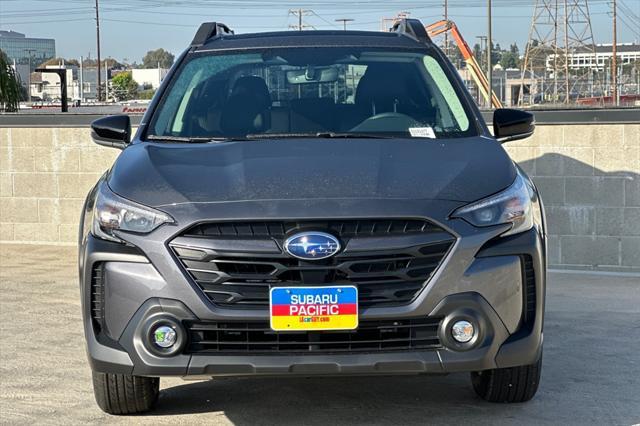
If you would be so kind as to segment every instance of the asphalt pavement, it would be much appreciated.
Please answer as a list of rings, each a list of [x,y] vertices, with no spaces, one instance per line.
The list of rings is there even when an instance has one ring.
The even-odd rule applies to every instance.
[[[75,249],[68,247],[13,245],[0,245],[0,424],[76,424],[99,423],[154,424],[318,425],[391,424],[398,425],[421,424],[616,424],[625,425],[640,424],[640,276],[608,275],[585,273],[553,272],[549,274],[542,379],[538,394],[528,403],[507,405],[487,403],[476,397],[470,385],[468,375],[426,376],[315,378],[278,379],[250,378],[192,382],[175,379],[162,380],[158,408],[150,414],[130,417],[109,416],[101,412],[94,402],[89,369],[86,361],[81,321]]]

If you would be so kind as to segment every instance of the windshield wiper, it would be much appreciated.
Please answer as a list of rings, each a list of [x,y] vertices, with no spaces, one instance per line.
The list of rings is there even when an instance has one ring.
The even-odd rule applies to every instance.
[[[272,139],[295,138],[315,138],[317,135],[310,133],[257,133],[253,134],[247,134],[246,138],[250,140],[257,139]]]
[[[323,138],[352,138],[381,139],[385,139],[394,138],[391,136],[375,134],[362,133],[342,132],[320,132],[316,134],[316,137]]]
[[[339,132],[319,132],[315,133],[270,133],[250,134],[246,135],[247,139],[273,139],[296,138],[360,138],[383,139],[393,138],[390,136],[373,134],[361,133]]]
[[[305,138],[352,138],[356,139],[360,138],[375,139],[388,139],[393,137],[391,136],[374,134],[342,132],[319,132],[315,133],[267,133],[249,134],[244,137],[191,137],[164,135],[148,135],[145,140],[153,141],[191,143],[209,143],[222,142],[243,141],[263,139]]]
[[[155,141],[174,142],[189,143],[203,143],[220,142],[243,141],[247,140],[246,138],[228,137],[184,137],[180,136],[158,135],[149,135],[145,138],[148,140]]]

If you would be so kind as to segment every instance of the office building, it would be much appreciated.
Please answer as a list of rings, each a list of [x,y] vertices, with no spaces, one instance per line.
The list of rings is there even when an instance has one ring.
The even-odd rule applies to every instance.
[[[20,32],[0,30],[0,49],[4,51],[7,55],[10,63],[16,62],[16,64],[22,65],[31,63],[32,70],[40,64],[56,56],[55,43],[55,39],[35,38],[30,38]]]

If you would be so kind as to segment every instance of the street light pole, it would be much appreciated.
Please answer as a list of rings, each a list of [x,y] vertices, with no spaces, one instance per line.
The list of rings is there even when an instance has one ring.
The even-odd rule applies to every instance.
[[[612,99],[614,107],[619,105],[618,98],[618,77],[617,60],[617,1],[613,0],[613,32],[612,55],[612,62],[611,66],[612,78]]]
[[[105,102],[108,102],[109,90],[108,85],[109,81],[108,72],[109,67],[108,62],[109,62],[109,58],[108,57],[105,61]]]
[[[101,99],[101,65],[100,42],[100,33],[99,10],[99,0],[95,0],[95,7],[96,31],[97,53],[97,101],[99,102]]]
[[[489,98],[488,105],[489,109],[492,109],[493,80],[492,75],[492,0],[488,0],[488,23],[487,46],[487,66],[489,93]]]
[[[448,46],[449,48],[448,37],[448,32],[447,30],[444,34],[444,45],[445,55],[447,56],[449,55],[449,51]],[[448,22],[448,0],[444,0],[444,20]]]
[[[80,88],[79,93],[80,103],[83,104],[84,102],[83,90],[84,88],[84,80],[83,65],[84,59],[82,55],[80,57],[80,73],[79,77],[80,83]]]

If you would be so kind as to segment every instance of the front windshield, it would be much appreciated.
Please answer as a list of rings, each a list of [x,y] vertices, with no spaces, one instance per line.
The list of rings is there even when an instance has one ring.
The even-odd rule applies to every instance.
[[[163,97],[146,133],[148,139],[173,138],[231,138],[304,136],[321,134],[350,136],[447,138],[477,135],[467,108],[436,58],[422,51],[393,51],[370,48],[321,48],[289,48],[235,52],[205,52],[194,54],[183,64]]]

